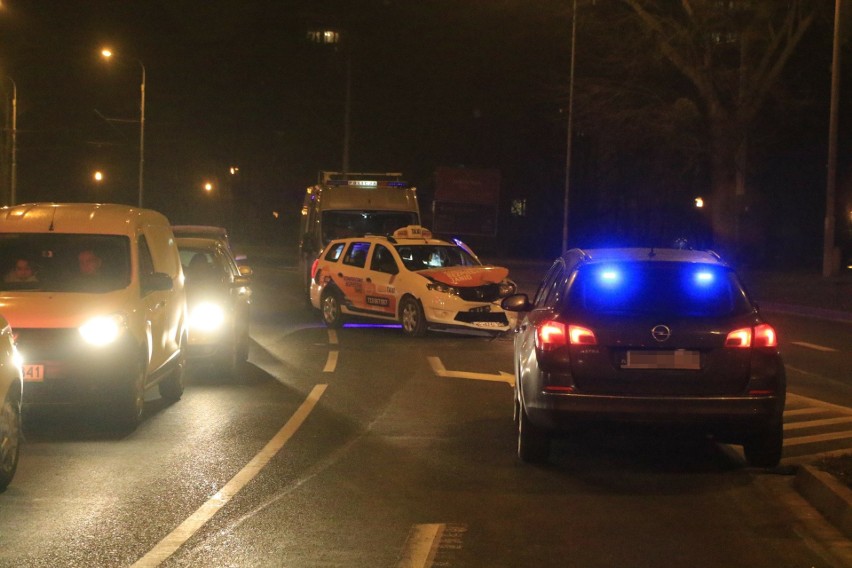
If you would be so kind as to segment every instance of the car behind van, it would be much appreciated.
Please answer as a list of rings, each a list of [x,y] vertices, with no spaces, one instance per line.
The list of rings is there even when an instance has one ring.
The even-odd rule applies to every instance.
[[[116,425],[133,429],[142,418],[146,389],[158,384],[161,397],[174,401],[182,397],[186,339],[186,305],[180,259],[168,218],[154,211],[115,204],[39,203],[0,208],[0,301],[3,313],[14,331],[22,363],[27,405],[41,405],[89,403],[106,408]]]

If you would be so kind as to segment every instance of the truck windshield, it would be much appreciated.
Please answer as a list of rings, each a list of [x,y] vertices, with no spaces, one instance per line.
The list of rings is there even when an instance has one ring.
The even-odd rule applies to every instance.
[[[0,234],[0,269],[4,278],[0,287],[3,291],[22,290],[61,292],[81,292],[102,293],[125,288],[130,284],[131,270],[129,237],[124,236],[44,233]]]
[[[414,212],[386,211],[323,211],[322,216],[322,237],[324,246],[333,239],[369,235],[390,235],[399,228],[419,224],[418,215]]]

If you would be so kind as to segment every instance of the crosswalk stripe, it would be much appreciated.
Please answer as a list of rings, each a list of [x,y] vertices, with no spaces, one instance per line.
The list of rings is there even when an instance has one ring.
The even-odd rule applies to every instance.
[[[835,433],[796,437],[790,438],[785,438],[784,443],[784,447],[794,446],[822,442],[852,438],[852,431],[844,431]]]
[[[786,423],[783,427],[784,431],[792,430],[796,430],[808,428],[825,426],[848,423],[852,422],[852,416],[845,416],[847,417],[830,418],[826,419],[805,421],[790,423]]]
[[[809,408],[804,408],[792,410],[784,410],[784,417],[791,416],[798,416],[812,414],[816,414],[827,413],[829,410],[825,408]]]

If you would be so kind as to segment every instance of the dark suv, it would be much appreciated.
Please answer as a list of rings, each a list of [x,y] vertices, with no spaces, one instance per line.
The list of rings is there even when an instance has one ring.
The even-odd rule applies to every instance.
[[[749,465],[771,468],[780,462],[783,440],[782,417],[785,400],[785,372],[774,329],[764,321],[731,268],[715,254],[687,249],[572,249],[553,263],[532,301],[523,293],[504,298],[503,309],[527,313],[520,320],[514,348],[515,384],[515,413],[518,429],[518,456],[524,461],[545,461],[550,453],[550,436],[579,422],[613,422],[667,424],[711,434],[723,442],[742,444]]]

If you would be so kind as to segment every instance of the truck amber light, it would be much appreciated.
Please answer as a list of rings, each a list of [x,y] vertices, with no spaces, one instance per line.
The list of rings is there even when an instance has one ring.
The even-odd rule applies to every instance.
[[[727,336],[725,342],[725,347],[744,348],[750,348],[752,341],[752,328],[742,328],[730,332]]]
[[[754,347],[777,347],[777,336],[773,327],[767,324],[762,324],[754,327]]]
[[[597,343],[596,338],[593,331],[583,327],[574,325],[569,325],[569,331],[570,343],[573,345],[596,345]]]
[[[566,345],[566,332],[564,324],[554,321],[547,321],[538,326],[536,337],[537,343],[539,348],[545,350],[551,350]]]

